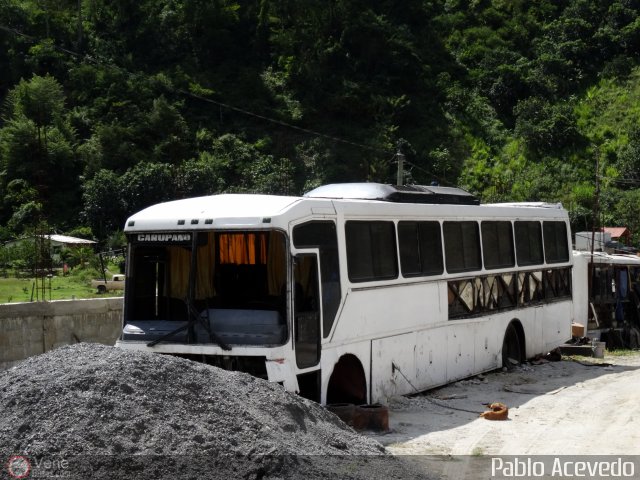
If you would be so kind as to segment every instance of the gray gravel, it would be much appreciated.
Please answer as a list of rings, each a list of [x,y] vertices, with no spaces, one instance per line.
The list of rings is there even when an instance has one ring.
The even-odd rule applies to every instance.
[[[31,465],[33,474],[86,478],[322,478],[329,476],[343,478],[419,478],[409,465],[387,453],[378,442],[357,433],[319,405],[287,392],[282,387],[242,373],[232,372],[175,357],[122,350],[102,345],[80,343],[31,358],[0,374],[0,465],[12,455],[23,455]]]

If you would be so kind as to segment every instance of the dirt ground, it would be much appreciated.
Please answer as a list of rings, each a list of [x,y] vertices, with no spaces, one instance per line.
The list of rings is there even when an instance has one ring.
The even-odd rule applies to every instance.
[[[640,351],[621,356],[605,355],[604,359],[585,357],[565,358],[558,362],[548,362],[537,365],[525,364],[509,372],[499,371],[457,382],[448,386],[411,397],[394,398],[390,404],[390,432],[375,436],[392,454],[418,456],[449,456],[464,455],[474,457],[499,455],[640,455],[640,431],[637,427],[640,411]],[[479,417],[480,412],[486,411],[485,403],[502,402],[509,407],[508,421],[491,421]]]

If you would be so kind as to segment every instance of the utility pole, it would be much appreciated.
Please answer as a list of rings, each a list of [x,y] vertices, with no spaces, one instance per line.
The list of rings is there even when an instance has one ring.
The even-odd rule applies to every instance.
[[[593,260],[594,247],[595,245],[595,233],[596,227],[598,223],[599,209],[599,197],[600,193],[599,170],[599,149],[596,148],[596,163],[595,186],[595,195],[593,211],[592,235],[591,242],[591,256]],[[603,239],[601,235],[601,242]]]
[[[82,0],[77,0],[77,50],[80,51],[82,50],[82,40],[83,40],[82,36],[83,32],[82,27]]]
[[[400,146],[398,146],[396,157],[397,157],[397,178],[396,185],[401,187],[404,183],[404,156],[401,152]]]
[[[591,302],[593,287],[593,275],[594,269],[593,258],[595,242],[595,230],[598,222],[599,212],[598,214],[599,206],[600,185],[599,178],[599,148],[595,147],[596,161],[595,184],[595,195],[593,211],[591,246],[591,256],[588,268],[588,297],[589,305],[593,308]],[[602,234],[599,238],[603,239]],[[595,317],[595,311],[593,313]]]

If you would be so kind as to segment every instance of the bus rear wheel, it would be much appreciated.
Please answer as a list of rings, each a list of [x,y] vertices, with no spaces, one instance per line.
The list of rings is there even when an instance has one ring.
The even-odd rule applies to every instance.
[[[520,339],[520,336],[516,327],[512,323],[506,328],[502,349],[502,366],[510,370],[514,368],[522,362],[522,351]]]

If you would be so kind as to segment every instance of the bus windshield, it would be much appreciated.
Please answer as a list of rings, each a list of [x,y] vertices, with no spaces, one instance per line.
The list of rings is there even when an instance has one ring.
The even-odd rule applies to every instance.
[[[128,238],[130,246],[127,288],[125,299],[125,324],[136,325],[128,330],[136,336],[145,335],[147,340],[154,336],[151,332],[163,332],[189,325],[170,340],[200,343],[220,343],[215,337],[228,344],[282,344],[286,339],[287,260],[285,236],[281,231],[222,231],[175,233],[135,233]]]

